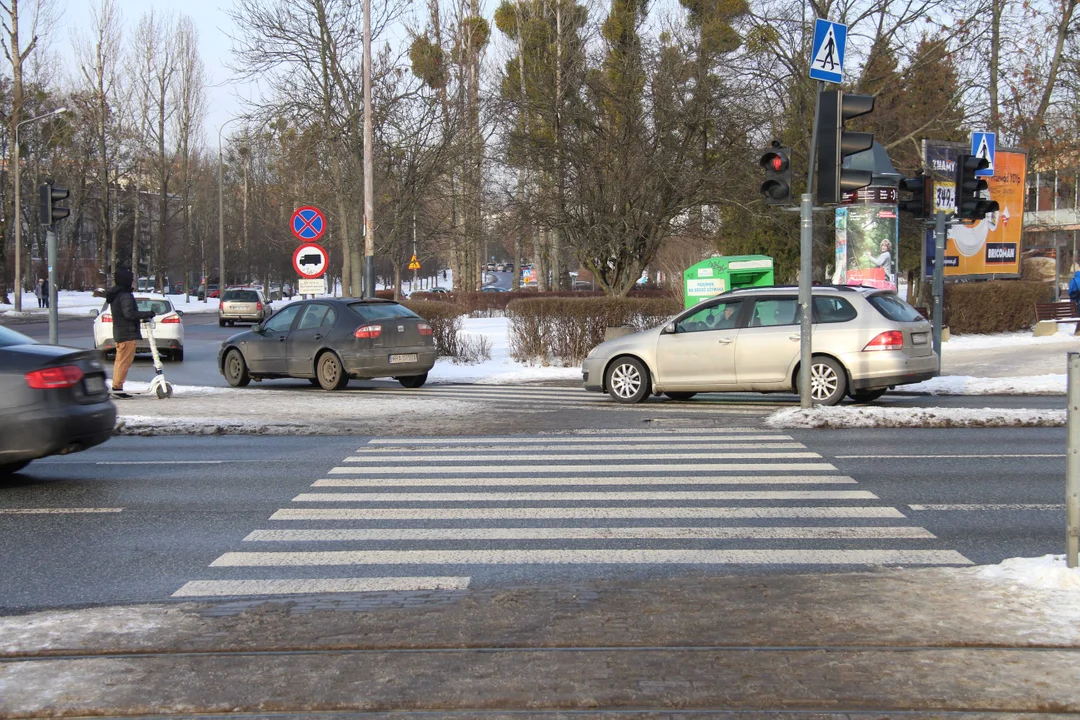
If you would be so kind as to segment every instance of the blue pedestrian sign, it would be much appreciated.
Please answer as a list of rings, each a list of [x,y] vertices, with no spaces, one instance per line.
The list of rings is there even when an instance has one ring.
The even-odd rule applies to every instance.
[[[994,174],[994,169],[996,149],[996,134],[987,132],[973,132],[971,135],[971,154],[976,157],[984,158],[989,162],[989,167],[984,170],[980,170],[975,173],[976,177],[992,177]]]
[[[843,65],[847,31],[847,26],[819,18],[816,21],[809,75],[811,79],[828,82],[843,83]]]

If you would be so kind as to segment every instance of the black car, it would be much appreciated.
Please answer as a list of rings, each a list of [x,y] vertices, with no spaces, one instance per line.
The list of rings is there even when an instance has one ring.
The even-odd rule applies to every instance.
[[[82,350],[38,343],[30,338],[0,326],[0,476],[16,472],[33,460],[51,455],[80,451],[102,443],[111,437],[116,421],[116,408],[110,400],[101,355],[97,350]]]
[[[304,378],[328,391],[345,388],[350,379],[394,377],[406,388],[420,388],[426,381],[428,372],[435,364],[436,354],[432,327],[420,317],[400,304],[387,300],[322,298],[291,303],[282,308],[264,323],[225,340],[218,351],[218,367],[231,386],[244,387],[253,379]]]

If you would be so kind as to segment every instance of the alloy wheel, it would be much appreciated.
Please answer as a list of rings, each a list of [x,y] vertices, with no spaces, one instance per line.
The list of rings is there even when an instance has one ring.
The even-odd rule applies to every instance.
[[[611,385],[614,392],[622,398],[630,398],[635,396],[639,392],[642,382],[642,377],[637,367],[629,363],[623,363],[616,367],[611,374]]]
[[[820,364],[814,364],[811,369],[811,396],[813,400],[820,401],[824,401],[831,397],[836,393],[839,382],[839,378],[835,370],[827,364],[822,363]]]

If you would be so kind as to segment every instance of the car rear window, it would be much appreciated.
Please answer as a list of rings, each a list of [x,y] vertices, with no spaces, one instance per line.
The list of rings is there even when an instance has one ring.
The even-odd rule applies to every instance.
[[[36,341],[26,336],[4,327],[0,326],[0,348],[18,345],[35,344]]]
[[[243,302],[258,302],[259,297],[257,292],[252,290],[227,290],[224,295],[224,301]]]
[[[869,296],[867,300],[872,306],[886,318],[895,322],[914,322],[925,320],[914,308],[893,294],[878,294]]]
[[[383,303],[375,303],[371,304],[363,303],[352,303],[348,306],[363,319],[367,321],[373,321],[400,317],[417,318],[420,317],[400,304]]]
[[[138,310],[143,312],[148,311],[153,311],[155,315],[163,315],[172,311],[171,305],[168,301],[148,299],[137,299],[136,302]]]
[[[822,323],[834,323],[851,321],[857,317],[857,311],[846,299],[838,297],[824,296],[813,298],[815,322]]]

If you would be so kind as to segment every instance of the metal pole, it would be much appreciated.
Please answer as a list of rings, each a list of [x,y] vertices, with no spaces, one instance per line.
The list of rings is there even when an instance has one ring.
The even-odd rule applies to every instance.
[[[800,359],[799,382],[801,407],[806,409],[811,407],[811,374],[812,352],[811,340],[812,324],[812,291],[811,284],[812,264],[813,208],[812,194],[808,192],[801,196],[800,270],[799,277],[799,304],[801,316],[800,335]]]
[[[932,290],[933,294],[933,321],[932,334],[933,350],[938,356],[940,365],[942,336],[942,316],[944,273],[944,256],[947,234],[946,213],[939,209],[935,214],[935,257],[934,261]]]
[[[58,345],[57,271],[56,273],[57,253],[57,239],[55,229],[55,224],[50,224],[47,231],[47,254],[49,289],[49,342],[53,345]]]
[[[813,195],[814,191],[815,169],[819,123],[820,111],[820,96],[824,89],[824,81],[818,81],[817,86],[817,92],[815,96],[815,108],[808,162],[807,194]]]
[[[21,203],[20,160],[20,148],[18,136],[18,124],[15,133],[15,142],[13,150],[14,173],[14,202],[15,224],[15,258],[14,312],[22,312],[22,280],[21,257]]]
[[[373,228],[374,224],[373,157],[373,136],[371,90],[371,0],[363,0],[363,79],[364,123],[363,127],[364,139],[364,233],[365,249],[364,272],[364,297],[370,299],[375,297],[374,238]]]
[[[1067,518],[1066,555],[1067,568],[1078,568],[1078,550],[1080,550],[1080,415],[1080,353],[1070,352],[1068,356],[1068,375],[1067,437],[1066,492],[1066,514]]]

